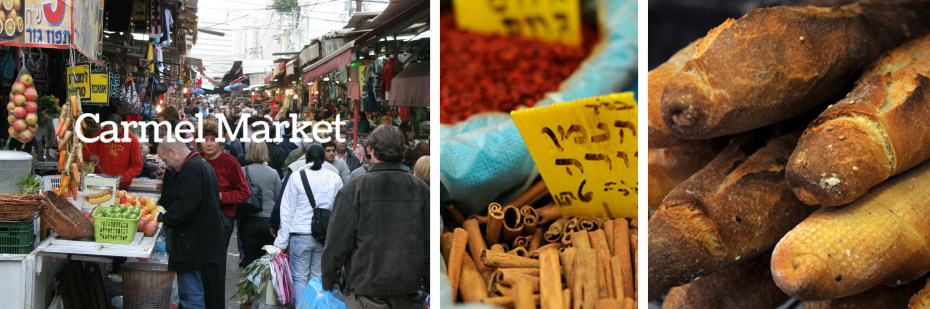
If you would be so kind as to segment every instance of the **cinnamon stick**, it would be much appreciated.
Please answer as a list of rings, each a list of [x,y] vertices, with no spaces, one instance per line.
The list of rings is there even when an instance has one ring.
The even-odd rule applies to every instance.
[[[502,268],[539,268],[539,261],[537,260],[505,253],[498,252],[493,250],[483,250],[480,260],[482,260],[486,266]]]
[[[445,206],[446,210],[451,214],[451,218],[450,218],[452,222],[446,222],[446,223],[451,225],[452,226],[461,226],[462,222],[465,220],[463,215],[458,209],[456,206],[450,203]]]
[[[612,256],[610,259],[610,274],[613,279],[615,283],[613,287],[614,289],[614,294],[616,298],[622,298],[625,294],[622,283],[624,275],[621,270],[621,265],[620,258],[616,256]]]
[[[635,300],[631,298],[625,298],[624,301],[624,308],[627,309],[633,309],[637,308],[637,305]]]
[[[540,273],[539,269],[537,268],[501,268],[494,271],[496,272],[509,273],[516,273],[537,277],[539,277]]]
[[[577,253],[577,248],[571,247],[562,247],[559,252],[560,260],[561,264],[563,268],[566,285],[570,288],[574,287],[574,281],[575,277],[574,270],[574,265],[575,257]]]
[[[524,247],[516,247],[510,251],[507,252],[507,254],[510,254],[522,257],[528,257],[529,253],[527,251]]]
[[[529,188],[520,195],[512,200],[506,203],[512,205],[531,205],[550,194],[544,180],[540,180],[535,183]]]
[[[533,284],[529,281],[518,281],[514,286],[514,303],[516,309],[536,309],[536,303],[533,298],[534,293],[533,288]]]
[[[484,237],[481,234],[479,223],[476,219],[472,218],[464,221],[463,226],[468,235],[468,239],[467,246],[472,259],[476,261],[478,270],[482,273],[488,272],[487,267],[479,260],[481,252],[487,248]]]
[[[462,297],[462,300],[466,302],[477,302],[484,298],[488,297],[488,287],[484,279],[477,269],[475,262],[469,256],[465,256],[463,259],[459,293]],[[446,232],[441,235],[440,240],[440,245],[441,253],[447,261],[451,251],[453,234],[452,232]]]
[[[590,239],[588,235],[589,234],[587,230],[582,230],[572,233],[573,237],[572,242],[573,246],[582,249],[591,249],[593,248],[591,244]]]
[[[506,252],[505,248],[500,244],[493,244],[490,249],[495,251],[502,252]],[[479,255],[479,259],[478,259],[480,262],[480,252]]]
[[[539,258],[539,257],[543,251],[550,250],[554,250],[557,252],[558,249],[561,248],[561,243],[552,243],[538,248],[530,253],[529,257],[534,258]]]
[[[564,218],[559,218],[552,223],[547,230],[544,235],[545,242],[551,243],[560,242],[563,234],[563,229],[564,225],[568,220]]]
[[[524,248],[529,246],[532,236],[533,235],[528,235],[526,236],[517,236],[514,240],[512,246],[512,248],[520,247],[524,247]]]
[[[508,205],[503,208],[504,215],[503,220],[503,225],[501,231],[500,242],[509,244],[513,242],[517,237],[521,235],[524,227],[522,216],[518,208],[512,205]]]
[[[579,219],[579,225],[581,229],[591,232],[600,228],[600,222],[597,218],[591,217],[581,217],[581,219]]]
[[[488,221],[488,217],[487,215],[483,216],[475,215],[471,215],[473,216],[470,216],[465,220],[470,219],[474,219],[477,221],[479,225],[486,226]]]
[[[481,300],[482,303],[508,308],[512,308],[515,306],[514,302],[514,298],[513,294],[508,296],[501,296],[489,297]],[[539,305],[540,297],[538,294],[534,294],[533,298],[535,303]]]
[[[568,220],[563,227],[563,235],[570,234],[572,233],[580,230],[579,224],[579,220],[577,217],[573,217],[568,219]]]
[[[544,232],[544,229],[540,228],[537,228],[536,230],[531,236],[528,250],[532,252],[539,248],[542,244]]]
[[[576,255],[574,263],[574,278],[573,294],[574,304],[573,308],[595,308],[596,302],[599,298],[599,290],[597,268],[597,257],[596,250],[588,248],[579,248]]]
[[[535,209],[529,205],[525,205],[519,208],[523,219],[524,228],[522,233],[525,235],[530,235],[535,233],[537,227],[538,219],[537,213]]]
[[[500,283],[504,285],[514,287],[518,281],[527,281],[531,283],[538,288],[534,288],[534,292],[538,291],[541,278],[537,276],[516,272],[510,272],[502,271],[502,268],[492,273],[491,278],[492,282],[496,283]]]
[[[552,250],[546,250],[540,254],[540,273],[539,280],[541,305],[542,309],[561,309],[563,305],[561,277],[561,268],[559,264],[559,260],[558,251]]]
[[[622,218],[614,220],[614,233],[615,251],[614,255],[619,257],[621,261],[621,270],[624,275],[623,282],[624,297],[635,297],[634,292],[632,270],[630,250],[630,238],[628,221]]]
[[[557,205],[553,204],[548,205],[537,209],[536,210],[538,217],[538,225],[544,225],[554,221],[562,217],[561,211]]]
[[[572,294],[570,288],[565,288],[567,289],[563,289],[562,294],[563,292],[563,309],[568,309],[572,308]]]
[[[499,243],[500,236],[504,218],[503,206],[497,203],[491,203],[488,207],[488,222],[486,226],[485,239],[487,244],[493,245]]]
[[[452,289],[452,299],[454,303],[457,298],[459,284],[468,236],[466,231],[461,228],[456,228],[453,233],[452,243],[450,251],[448,269],[447,271]]]
[[[613,298],[617,297],[614,293],[615,291],[613,285],[613,277],[611,276],[610,261],[611,257],[606,249],[595,249],[597,256],[597,267],[599,290],[599,298]]]
[[[606,221],[602,227],[603,232],[607,243],[609,252],[612,256],[614,253],[614,239],[613,241],[615,224],[614,223],[615,220]]]
[[[569,233],[564,233],[560,242],[561,243],[563,247],[571,246],[573,243],[573,233],[575,232],[567,232]]]
[[[598,300],[596,304],[597,308],[623,308],[625,302],[621,299],[609,298],[603,298]]]

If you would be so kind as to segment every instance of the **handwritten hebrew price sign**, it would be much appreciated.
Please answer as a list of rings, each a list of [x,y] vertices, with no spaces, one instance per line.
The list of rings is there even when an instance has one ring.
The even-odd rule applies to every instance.
[[[627,92],[515,111],[511,114],[554,200],[560,207],[563,216],[598,216],[635,218],[637,214],[638,181],[637,176],[638,153],[637,148],[638,143],[637,106],[632,93]]]

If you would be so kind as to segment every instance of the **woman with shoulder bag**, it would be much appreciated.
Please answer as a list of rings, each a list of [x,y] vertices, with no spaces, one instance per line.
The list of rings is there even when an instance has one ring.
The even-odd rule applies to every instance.
[[[239,231],[238,236],[242,243],[244,255],[240,265],[244,267],[263,255],[262,246],[273,244],[274,238],[267,232],[270,227],[270,216],[273,208],[276,195],[280,190],[282,182],[277,173],[267,165],[268,151],[264,143],[255,143],[244,157],[251,164],[242,168],[249,184],[261,190],[261,210],[255,213],[239,217]]]
[[[343,184],[339,175],[322,167],[325,159],[325,153],[323,147],[318,144],[312,144],[306,151],[307,165],[292,174],[282,194],[282,199],[280,205],[280,225],[274,245],[282,250],[290,248],[290,256],[289,260],[294,289],[294,295],[302,295],[310,279],[321,277],[321,258],[324,244],[313,236],[312,231],[321,227],[311,227],[315,215],[322,211],[331,210],[337,193]]]

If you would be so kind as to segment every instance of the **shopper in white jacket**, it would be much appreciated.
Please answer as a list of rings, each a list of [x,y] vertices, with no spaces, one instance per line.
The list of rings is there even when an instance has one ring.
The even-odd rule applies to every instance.
[[[341,176],[322,167],[326,156],[322,145],[314,144],[306,151],[306,161],[313,165],[293,174],[291,180],[287,184],[283,193],[280,209],[280,229],[275,240],[274,245],[282,250],[290,247],[290,269],[294,285],[294,295],[302,295],[310,279],[321,277],[321,256],[323,249],[323,245],[311,236],[311,225],[313,214],[313,209],[307,195],[300,174],[306,174],[311,191],[318,208],[331,209],[336,195],[343,185]]]

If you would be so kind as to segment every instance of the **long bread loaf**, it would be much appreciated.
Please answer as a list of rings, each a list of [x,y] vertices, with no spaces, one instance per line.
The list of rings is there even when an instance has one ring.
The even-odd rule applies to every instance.
[[[768,139],[752,133],[738,137],[723,149],[719,155],[702,169],[669,193],[653,217],[649,219],[648,251],[649,265],[649,289],[658,291],[683,284],[727,266],[740,259],[752,257],[770,248],[789,230],[810,213],[810,208],[797,200],[784,180],[784,166],[802,130]]]
[[[925,281],[921,280],[916,280],[913,282],[900,286],[892,287],[884,285],[880,285],[865,292],[850,296],[834,299],[814,301],[803,301],[801,309],[849,309],[872,308],[906,308],[908,303],[912,296],[922,288]]]
[[[725,144],[727,140],[718,139],[696,142],[689,142],[684,145],[657,149],[653,148],[648,148],[648,202],[649,216],[651,217],[658,208],[665,196],[676,186],[701,169],[717,155]]]
[[[785,235],[775,247],[772,259],[772,271],[776,284],[789,295],[802,300],[817,300],[843,297],[863,292],[882,283],[896,285],[909,282],[930,271],[930,208],[928,204],[930,197],[930,164],[923,164],[908,172],[895,177],[874,188],[870,192],[853,202],[842,207],[824,207],[819,209]]]
[[[796,149],[789,160],[787,178],[797,196],[806,204],[833,206],[849,203],[866,193],[870,188],[897,174],[905,171],[930,158],[930,77],[930,36],[926,36],[907,43],[882,56],[859,80],[854,90],[842,100],[826,109],[808,128],[802,136]]]
[[[770,252],[740,262],[720,270],[688,284],[671,289],[663,303],[662,309],[689,308],[774,308],[788,300],[788,296],[777,287],[772,280],[769,263],[770,257]]]
[[[928,280],[926,286],[913,295],[909,301],[908,306],[911,309],[926,308],[930,308],[930,280]],[[924,282],[919,280],[914,283],[922,283]]]
[[[652,70],[648,74],[648,144],[650,148],[662,148],[676,146],[688,141],[672,134],[662,118],[661,109],[661,98],[666,84],[676,75],[680,72],[685,62],[693,56],[698,40],[690,44],[673,55],[669,60]]]
[[[703,139],[741,132],[775,123],[836,98],[846,91],[860,69],[886,50],[896,46],[930,28],[930,0],[911,0],[907,1],[873,1],[829,8],[813,7],[777,7],[754,9],[736,21],[730,20],[709,32],[696,47],[694,55],[667,84],[662,95],[661,110],[664,121],[672,133],[682,138]]]

